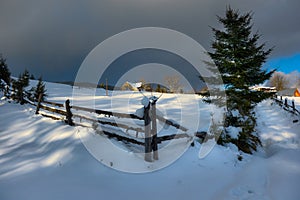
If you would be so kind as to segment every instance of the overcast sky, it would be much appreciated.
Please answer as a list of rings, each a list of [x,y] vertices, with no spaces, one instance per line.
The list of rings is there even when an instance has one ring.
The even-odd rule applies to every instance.
[[[216,15],[224,16],[226,5],[230,4],[233,8],[238,9],[242,12],[253,11],[254,30],[262,34],[262,41],[267,42],[268,46],[276,46],[270,58],[275,60],[300,54],[300,0],[294,0],[176,0],[46,0],[1,0],[0,7],[0,52],[6,58],[13,75],[18,75],[26,68],[36,76],[42,75],[47,80],[73,80],[82,61],[94,47],[107,38],[115,34],[132,28],[152,26],[169,28],[182,32],[195,39],[208,50],[213,37],[210,26],[219,28],[221,26],[217,23]]]

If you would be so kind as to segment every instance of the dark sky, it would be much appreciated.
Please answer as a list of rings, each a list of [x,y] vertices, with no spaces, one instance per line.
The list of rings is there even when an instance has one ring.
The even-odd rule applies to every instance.
[[[209,26],[220,27],[216,19],[216,15],[224,16],[226,5],[230,5],[242,12],[253,11],[254,30],[262,34],[262,41],[275,48],[270,58],[275,59],[300,53],[300,27],[299,23],[300,15],[300,0],[186,0],[58,0],[1,0],[0,7],[0,51],[7,60],[12,73],[16,76],[26,68],[36,76],[43,75],[44,79],[54,81],[73,80],[82,61],[93,48],[108,37],[123,31],[134,28],[151,26],[168,28],[176,30],[188,35],[197,41],[208,50],[213,37],[211,30]]]

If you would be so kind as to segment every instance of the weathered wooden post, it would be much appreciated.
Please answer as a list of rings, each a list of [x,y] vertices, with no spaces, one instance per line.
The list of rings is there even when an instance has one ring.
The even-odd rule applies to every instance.
[[[280,100],[283,101],[283,97],[281,96],[280,95]]]
[[[284,104],[287,108],[288,106],[287,97],[286,99],[285,97],[285,102]]]
[[[145,133],[145,161],[150,162],[152,162],[152,158],[151,157],[152,153],[151,142],[151,123],[150,125],[151,120],[149,114],[150,107],[150,103],[149,102],[148,106],[144,106],[144,117]]]
[[[39,111],[42,98],[42,93],[40,93],[38,99],[38,101],[35,114],[39,114]]]
[[[156,100],[155,100],[151,102],[151,114],[152,128],[151,132],[152,138],[152,143],[153,157],[154,160],[158,160],[158,153],[157,136],[157,130],[156,113]]]
[[[73,115],[71,111],[71,108],[69,99],[67,99],[65,103],[66,109],[66,115],[67,123],[68,125],[73,126],[75,125],[73,121],[72,122],[72,117]]]
[[[296,111],[294,99],[292,101],[292,108],[294,112]]]

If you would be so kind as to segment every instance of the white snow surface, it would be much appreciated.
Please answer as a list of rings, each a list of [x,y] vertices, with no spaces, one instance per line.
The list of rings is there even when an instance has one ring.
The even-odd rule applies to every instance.
[[[300,111],[300,97],[283,97],[283,99],[286,98],[288,98],[289,102],[289,105],[291,105],[291,102],[294,101],[295,105],[297,110]]]
[[[216,145],[208,155],[202,159],[198,157],[201,146],[197,141],[194,147],[190,147],[179,159],[170,166],[154,172],[142,174],[136,174],[121,172],[110,168],[97,161],[86,149],[79,138],[78,131],[91,135],[94,129],[81,127],[70,127],[60,121],[56,121],[34,114],[35,108],[29,105],[19,105],[1,98],[0,108],[0,200],[37,200],[70,199],[74,200],[87,199],[168,199],[172,200],[183,199],[217,199],[239,200],[243,199],[258,200],[280,200],[284,199],[295,200],[300,199],[300,147],[299,142],[300,122],[294,123],[292,121],[300,117],[291,115],[269,100],[260,103],[256,109],[258,125],[257,130],[263,142],[263,147],[253,155],[247,155],[240,152],[234,147],[225,147]],[[200,130],[207,130],[210,120],[210,107],[200,102],[199,110],[195,109],[189,96],[183,94],[180,103],[174,96],[165,94],[158,102],[157,107],[166,117],[180,122],[179,105],[195,112],[200,110],[202,118],[199,122]],[[138,93],[126,92],[120,92],[114,97],[104,95],[105,91],[98,89],[96,99],[96,107],[100,109],[111,109],[111,105],[120,112],[133,113],[142,106],[140,102],[141,98]],[[71,86],[49,83],[45,83],[49,95],[48,100],[62,103],[68,98],[72,99],[72,90]],[[181,121],[187,128],[192,129],[193,123],[199,121],[190,119]],[[123,102],[127,101],[130,96],[130,106],[124,106]],[[238,162],[237,155],[242,155],[243,160]],[[117,98],[116,103],[110,98]],[[300,101],[296,100],[298,107]],[[197,101],[201,102],[200,96]]]

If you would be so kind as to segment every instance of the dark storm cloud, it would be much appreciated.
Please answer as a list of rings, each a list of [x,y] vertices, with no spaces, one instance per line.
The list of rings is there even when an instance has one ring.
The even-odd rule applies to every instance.
[[[132,28],[148,26],[155,26],[169,28],[185,33],[195,39],[208,50],[213,37],[209,26],[220,27],[217,22],[216,15],[224,15],[225,7],[230,4],[234,8],[240,9],[241,12],[250,11],[254,12],[253,22],[254,30],[258,30],[262,35],[262,41],[266,41],[269,46],[276,46],[272,56],[282,56],[300,52],[300,27],[298,22],[299,16],[300,0],[254,0],[250,1],[244,0],[173,0],[88,0],[84,1],[78,0],[51,0],[46,1],[38,0],[2,0],[0,8],[0,53],[7,57],[10,67],[15,75],[27,68],[36,75],[42,74],[47,79],[53,80],[74,79],[76,72],[85,56],[100,42],[117,33]]]

